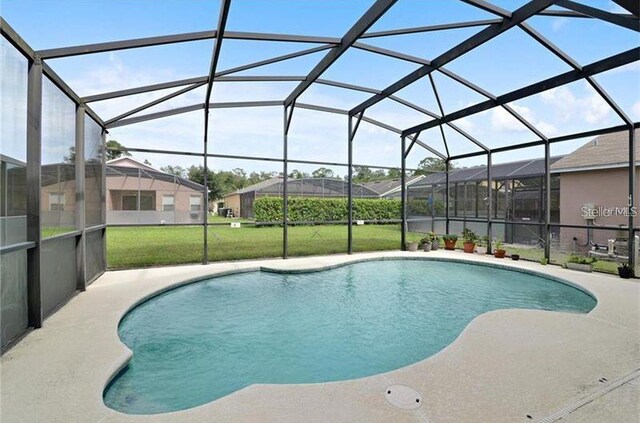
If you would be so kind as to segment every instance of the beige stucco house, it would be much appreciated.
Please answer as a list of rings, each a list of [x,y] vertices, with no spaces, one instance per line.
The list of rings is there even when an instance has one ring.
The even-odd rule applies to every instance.
[[[606,246],[608,239],[627,239],[628,218],[626,214],[629,199],[628,190],[629,173],[628,158],[629,133],[624,131],[597,137],[554,163],[551,167],[552,173],[560,175],[560,223],[570,225],[593,225],[595,229],[599,226],[619,226],[622,230],[612,231],[563,228],[560,233],[560,242],[565,248],[574,243],[580,249],[588,249],[590,242]],[[636,207],[640,196],[640,171],[636,172]],[[640,149],[636,148],[636,169],[640,163]],[[634,227],[640,225],[640,219],[636,215]],[[636,130],[636,141],[640,135],[640,131]]]
[[[153,224],[186,223],[203,223],[205,208],[203,186],[187,179],[165,173],[129,157],[122,157],[107,162],[106,189],[107,224],[128,224],[132,223]]]

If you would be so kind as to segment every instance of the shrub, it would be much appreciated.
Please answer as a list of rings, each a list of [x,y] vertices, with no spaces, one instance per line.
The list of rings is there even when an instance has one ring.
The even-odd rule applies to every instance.
[[[290,197],[288,203],[288,215],[289,221],[346,221],[348,217],[348,202],[346,198],[318,198]],[[400,201],[383,199],[353,199],[354,220],[376,220],[401,219],[401,206]],[[283,220],[283,199],[279,197],[262,197],[255,200],[253,206],[256,222],[279,222]]]
[[[567,261],[568,263],[583,264],[592,264],[597,261],[596,258],[590,258],[575,254],[571,254]]]

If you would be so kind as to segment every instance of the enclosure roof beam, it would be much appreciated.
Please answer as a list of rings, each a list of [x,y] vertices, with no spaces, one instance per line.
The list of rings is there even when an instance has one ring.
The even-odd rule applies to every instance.
[[[205,99],[205,110],[208,110],[215,76],[221,50],[223,39],[224,41],[224,33],[230,7],[231,0],[221,0],[221,6],[218,20],[217,31],[218,37],[214,45],[210,64],[210,68],[208,77],[206,94]]]
[[[185,79],[150,85],[128,89],[94,95],[83,98],[84,102],[92,102],[132,95],[153,91],[166,89],[185,85],[189,85],[208,81],[208,76],[202,76],[193,78]],[[259,67],[293,58],[299,57],[321,51],[331,48],[331,44],[304,50],[251,63],[215,73],[215,80],[233,82],[233,79],[227,76],[234,73]],[[288,77],[248,76],[234,77],[236,82],[245,81],[252,81],[254,82],[271,80],[274,81],[278,78],[286,78]],[[306,76],[293,78],[301,78],[296,80],[304,80]]]
[[[118,127],[161,118],[190,112],[202,109],[205,107],[204,103],[198,104],[162,111],[120,120],[107,125],[108,128]],[[208,108],[213,109],[250,108],[253,107],[264,107],[283,106],[283,100],[269,100],[267,101],[226,102],[209,103]]]
[[[561,49],[529,25],[524,23],[520,26],[526,33],[551,52],[570,66],[575,70],[581,70],[582,66]],[[588,76],[584,79],[590,84],[621,119],[629,125],[634,123],[601,86],[597,82],[593,77]]]
[[[266,100],[264,101],[254,101],[232,102],[225,102],[209,103],[209,108],[214,109],[244,108],[261,107],[266,107],[283,106],[283,100]]]
[[[305,109],[322,112],[344,115],[348,115],[348,110],[316,105],[296,102],[296,108]],[[400,135],[402,131],[399,129],[377,120],[362,115],[361,120],[381,128]],[[411,140],[415,140],[415,143],[419,145],[445,161],[448,157],[446,156],[419,140],[414,135],[407,137]]]
[[[501,19],[486,19],[484,20],[479,20],[462,22],[442,24],[417,27],[395,29],[391,30],[373,32],[369,32],[362,35],[360,39],[374,38],[379,37],[410,34],[429,32],[444,30],[466,28],[471,27],[484,26],[501,22]]]
[[[430,65],[424,65],[386,88],[382,93],[373,96],[351,110],[349,115],[355,115],[363,111],[428,74],[434,70],[443,66],[460,56],[483,44],[510,29],[554,3],[554,0],[538,0],[529,2],[520,8],[513,12],[511,19],[503,19],[501,23],[493,24],[442,54],[433,60]]]
[[[511,12],[484,0],[461,0],[463,2],[483,10],[490,13],[497,15],[503,18],[507,18],[507,19],[511,18]]]
[[[133,124],[157,119],[190,112],[203,109],[204,107],[204,103],[172,109],[160,112],[152,113],[148,114],[120,120],[111,124],[106,127],[111,128],[124,126]]]
[[[301,82],[285,100],[285,106],[288,107],[323,73],[339,58],[346,52],[348,48],[378,20],[397,0],[377,0],[358,20],[347,32],[341,40],[339,44],[330,50],[325,56],[309,73],[305,81]]]
[[[640,57],[640,48],[634,48],[629,50],[590,64],[583,67],[582,70],[573,70],[521,88],[497,97],[494,101],[492,99],[457,111],[439,119],[435,119],[431,121],[406,129],[403,133],[405,135],[418,132],[438,125],[444,123],[449,122],[487,110],[500,105],[505,104],[561,86],[621,66],[638,61]]]
[[[557,0],[557,5],[607,22],[638,32],[640,32],[640,20],[632,15],[623,15],[609,12],[593,7],[575,2],[571,0]]]
[[[640,18],[640,3],[636,0],[612,0],[621,7],[625,9],[635,16]]]
[[[190,85],[200,83],[206,83],[208,78],[207,76],[205,76],[172,81],[127,89],[104,93],[83,97],[81,101],[87,103],[112,99],[132,95],[144,93],[158,90],[162,90],[186,85]]]
[[[219,83],[224,82],[284,82],[301,81],[305,79],[305,76],[290,76],[282,75],[270,76],[224,76],[216,77],[215,82]]]
[[[52,59],[99,53],[138,48],[214,39],[218,38],[215,30],[204,31],[158,36],[107,42],[40,50],[36,52],[44,59]],[[305,43],[317,43],[337,45],[341,40],[334,37],[327,37],[299,35],[229,31],[224,33],[222,38],[239,40],[260,41],[288,42]]]
[[[212,39],[216,37],[216,31],[201,31],[188,33],[169,35],[142,38],[108,42],[57,48],[36,51],[44,59],[54,59],[82,55],[145,47],[171,44],[185,42]]]
[[[432,61],[396,52],[392,50],[385,49],[363,43],[357,42],[354,47],[386,56],[403,60],[414,63],[430,66]],[[496,99],[494,95],[442,66],[438,71],[484,96],[491,99]],[[503,106],[505,110],[521,122],[542,139],[547,138],[529,122],[527,121],[513,109],[507,106]],[[387,97],[407,106],[424,113],[432,117],[437,118],[438,116],[424,109],[416,107],[410,104],[407,104],[402,100],[392,95]],[[472,142],[484,150],[486,148],[476,139],[465,132],[461,131],[460,128],[450,125],[448,125]],[[382,91],[376,90],[375,95]],[[441,107],[441,114],[445,114]]]
[[[294,58],[300,57],[322,51],[332,48],[332,45],[329,44],[307,49],[296,52],[283,55],[247,64],[221,71],[216,74],[216,78],[219,76],[223,76],[259,67],[283,61]]]
[[[147,103],[128,111],[109,120],[105,121],[105,125],[109,126],[111,124],[147,109],[154,106],[191,91],[204,85],[207,82],[198,82],[200,83],[193,84],[182,89],[164,96],[160,98]]]

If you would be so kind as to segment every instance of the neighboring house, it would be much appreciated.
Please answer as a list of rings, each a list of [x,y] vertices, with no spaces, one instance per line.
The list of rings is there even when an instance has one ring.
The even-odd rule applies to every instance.
[[[571,225],[620,226],[622,230],[618,231],[596,230],[591,234],[586,230],[563,228],[561,232],[561,238],[565,247],[572,243],[575,236],[577,247],[588,248],[589,241],[606,245],[608,239],[627,239],[628,218],[623,211],[628,205],[629,163],[628,145],[629,141],[629,131],[624,131],[600,136],[588,142],[552,165],[552,173],[560,175],[560,222]],[[640,196],[640,171],[636,170],[636,207]],[[592,208],[595,219],[586,219],[583,215],[583,207]],[[636,148],[636,169],[640,160],[640,149]],[[636,146],[640,135],[640,130],[635,130]],[[638,226],[640,219],[636,217],[634,226]]]
[[[362,183],[361,185],[376,192],[382,198],[399,198],[401,190],[401,181],[400,177],[395,179],[389,179]],[[406,179],[406,185],[409,186],[423,179],[425,175],[418,175],[416,176],[408,176]]]
[[[204,187],[198,183],[160,171],[129,157],[122,157],[107,162],[106,177],[106,190],[107,224],[131,224],[202,223],[204,218],[205,205],[204,199]]]
[[[224,207],[232,209],[233,217],[254,218],[253,204],[256,199],[265,196],[282,197],[284,185],[282,177],[278,176],[238,190],[223,197]],[[348,191],[348,182],[338,178],[308,178],[294,179],[288,178],[287,187],[289,197],[301,197],[334,198],[347,197]],[[354,198],[380,198],[378,193],[359,184],[353,184],[352,191]]]

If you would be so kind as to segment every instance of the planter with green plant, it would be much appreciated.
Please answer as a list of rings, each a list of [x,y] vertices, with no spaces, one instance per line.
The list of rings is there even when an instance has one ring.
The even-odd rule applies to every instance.
[[[548,263],[548,259],[545,257],[544,257],[540,259],[540,264],[543,265],[547,265]]]
[[[632,277],[633,275],[632,268],[626,263],[622,263],[618,268],[618,273],[621,278],[628,279]]]
[[[432,237],[432,250],[438,250],[440,246],[440,240],[438,236],[438,235],[433,232],[429,232],[428,235]]]
[[[586,257],[579,255],[575,254],[571,254],[569,258],[565,264],[567,269],[576,270],[586,272],[592,272],[593,268],[593,263],[597,260],[594,258]]]
[[[443,235],[442,239],[444,240],[446,250],[455,250],[455,245],[458,239],[458,236],[454,234],[445,234],[447,235]]]
[[[494,242],[495,248],[494,253],[494,257],[499,258],[504,258],[506,254],[506,250],[503,248],[503,244],[502,240],[499,239]]]
[[[432,251],[434,242],[438,239],[438,236],[432,232],[427,232],[427,234],[420,241],[419,247],[423,249],[426,252]]]
[[[432,248],[432,239],[428,232],[419,242],[419,248],[421,248],[426,252],[430,252]]]
[[[463,242],[463,248],[465,253],[473,253],[475,250],[476,243],[479,239],[478,235],[474,232],[468,228],[464,228],[462,232]]]

